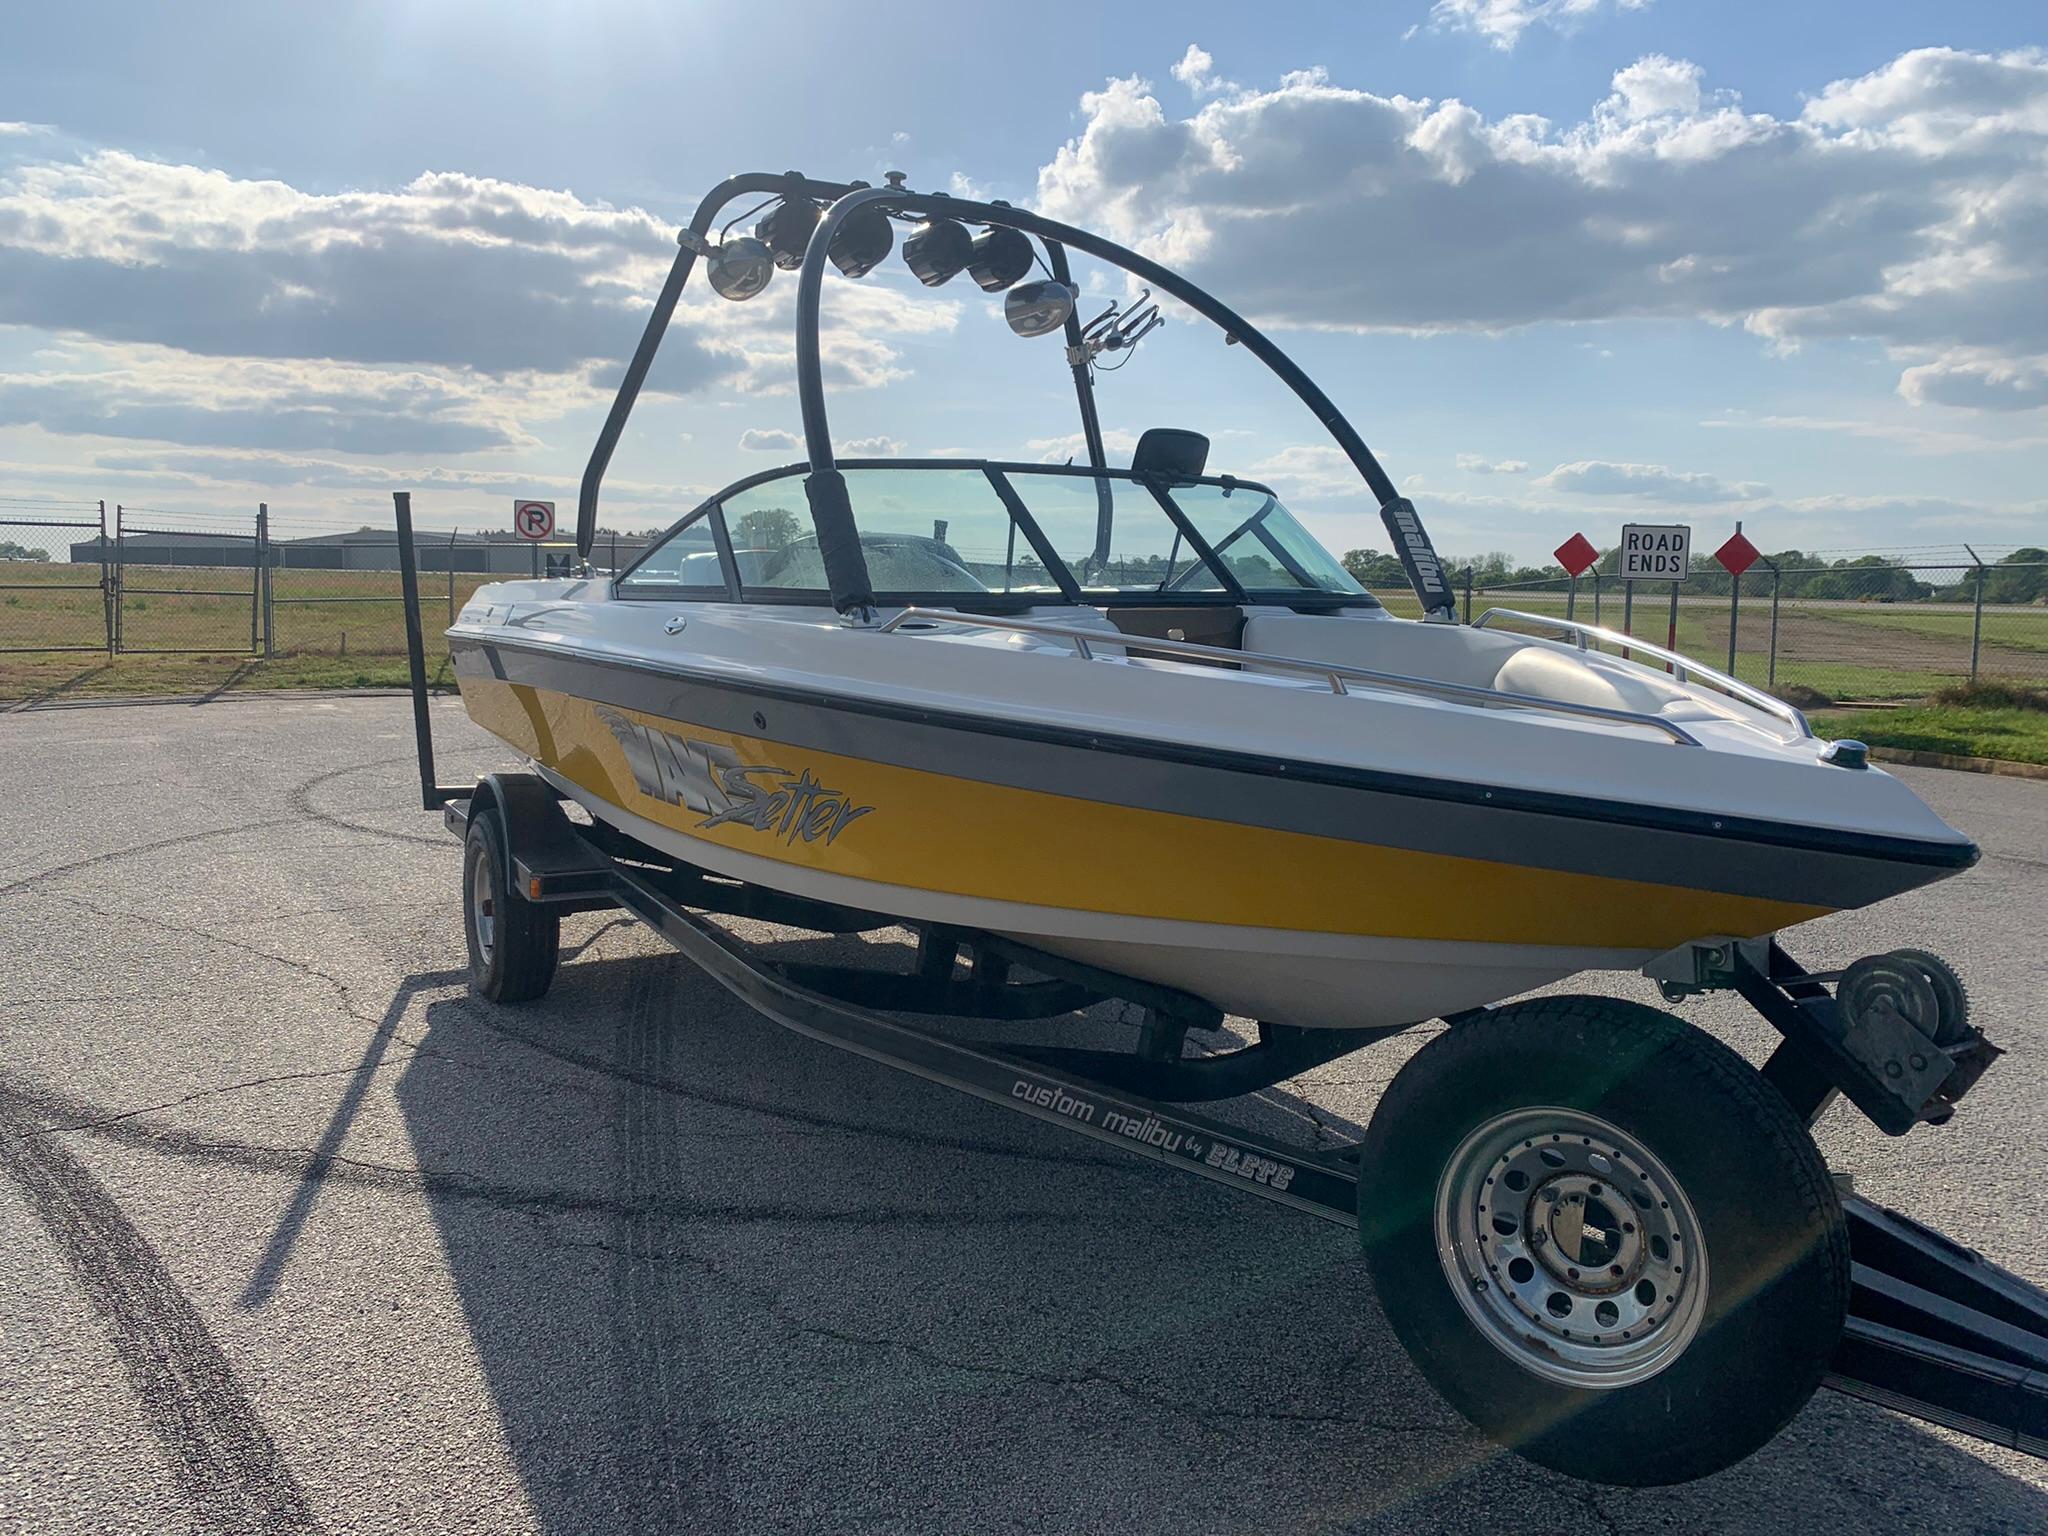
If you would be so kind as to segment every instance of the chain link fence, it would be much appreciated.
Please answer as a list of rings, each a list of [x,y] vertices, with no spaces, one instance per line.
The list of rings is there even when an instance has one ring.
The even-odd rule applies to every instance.
[[[29,497],[0,498],[0,653],[215,656],[244,659],[284,656],[403,657],[405,650],[398,540],[390,531],[321,532],[322,524],[277,524],[264,507],[251,514],[219,514]],[[483,582],[566,574],[578,564],[571,540],[532,541],[502,532],[419,534],[414,543],[427,617],[452,622],[462,603]],[[594,567],[622,570],[646,551],[653,538],[606,533],[593,550]]]
[[[402,656],[405,650],[398,540],[386,532],[271,538],[268,549],[265,633],[269,655]],[[473,534],[457,533],[417,534],[414,544],[424,614],[431,637],[436,616],[448,624],[477,587],[488,582],[568,575],[578,564],[573,540],[529,541],[507,532]],[[616,571],[638,559],[652,540],[603,534],[591,552],[594,569]]]
[[[1760,561],[1739,577],[1699,566],[1673,599],[1671,583],[1623,583],[1610,573],[1489,583],[1468,569],[1449,572],[1467,621],[1494,607],[1548,617],[1571,617],[1679,651],[1807,706],[1916,699],[1959,683],[1993,681],[2048,688],[2048,560],[2023,559],[1911,564],[1874,555],[1786,567]],[[1412,615],[1419,611],[1410,592],[1376,592],[1392,611]]]
[[[1488,581],[1475,570],[1450,571],[1465,618],[1496,608],[1583,620],[1674,649],[1804,704],[1906,700],[1970,680],[2048,686],[2048,558],[2030,548],[1983,560],[1965,545],[1959,553],[1927,551],[1757,563],[1738,579],[1701,558],[1673,601],[1669,583],[1636,583],[1633,593],[1612,574]],[[402,658],[405,649],[397,538],[388,530],[333,531],[330,523],[273,519],[265,507],[248,514],[171,511],[33,496],[0,496],[0,653],[206,654],[241,658],[287,656]],[[566,574],[576,562],[571,542],[531,542],[502,531],[421,533],[414,541],[430,635],[484,582]],[[591,563],[601,571],[623,570],[645,553],[654,536],[600,533]],[[1411,592],[1374,589],[1391,611],[1416,615]]]
[[[111,652],[112,622],[109,612],[110,570],[104,552],[106,527],[104,503],[33,497],[0,497],[0,653]],[[86,543],[85,559],[74,558],[72,546],[78,540]]]

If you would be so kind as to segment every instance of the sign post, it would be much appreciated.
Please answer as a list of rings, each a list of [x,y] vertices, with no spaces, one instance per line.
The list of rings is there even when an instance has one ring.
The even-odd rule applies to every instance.
[[[1760,552],[1742,533],[1742,524],[1738,519],[1733,535],[1716,552],[1715,558],[1729,572],[1731,579],[1731,593],[1727,663],[1729,676],[1735,676],[1736,665],[1740,580],[1745,571],[1759,558]]]
[[[555,524],[555,503],[550,501],[515,498],[513,525],[516,535],[529,542],[531,574],[537,580],[541,574],[541,558],[540,543],[552,536]]]
[[[1559,546],[1553,553],[1558,562],[1568,573],[1569,581],[1566,619],[1571,621],[1575,616],[1577,578],[1598,562],[1599,552],[1582,533],[1574,533],[1572,537]]]
[[[1690,531],[1689,525],[1651,525],[1627,524],[1622,531],[1620,574],[1624,584],[1624,633],[1631,633],[1633,585],[1637,581],[1665,581],[1671,583],[1666,649],[1675,649],[1679,586],[1689,577]]]

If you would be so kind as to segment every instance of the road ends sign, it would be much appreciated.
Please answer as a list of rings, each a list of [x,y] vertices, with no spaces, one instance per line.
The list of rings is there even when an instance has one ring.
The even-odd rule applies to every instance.
[[[1738,530],[1715,553],[1715,558],[1731,575],[1740,576],[1760,558],[1761,552]]]
[[[1689,575],[1690,528],[1686,525],[1650,525],[1628,524],[1622,530],[1619,575],[1623,581],[1662,581],[1683,582]]]
[[[552,538],[555,527],[555,505],[554,501],[515,500],[513,523],[516,532],[521,538],[536,541]]]
[[[1554,557],[1571,577],[1581,576],[1599,560],[1599,550],[1581,533],[1576,533],[1554,551]]]

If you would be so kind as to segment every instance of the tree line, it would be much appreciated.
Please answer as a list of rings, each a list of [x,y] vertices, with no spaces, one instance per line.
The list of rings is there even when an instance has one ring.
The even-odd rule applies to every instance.
[[[1827,561],[1812,553],[1789,549],[1762,556],[1746,576],[1748,593],[1769,592],[1773,565],[1778,570],[1778,593],[1785,598],[1887,602],[1916,601],[1972,603],[1976,595],[1976,574],[1969,569],[1941,571],[1942,582],[1925,580],[1906,563],[1876,554]],[[1469,568],[1474,589],[1535,585],[1564,591],[1570,578],[1559,564],[1522,565],[1502,551],[1445,559],[1441,562],[1454,585],[1462,587]],[[2048,550],[2026,546],[1985,567],[1984,601],[1996,604],[2032,604],[2048,601]],[[1372,549],[1353,549],[1342,557],[1346,571],[1367,588],[1406,588],[1408,581],[1397,557]],[[1689,578],[1679,586],[1683,595],[1729,596],[1732,577],[1711,556],[1695,551]],[[1604,583],[1618,580],[1620,550],[1605,551],[1595,568]]]

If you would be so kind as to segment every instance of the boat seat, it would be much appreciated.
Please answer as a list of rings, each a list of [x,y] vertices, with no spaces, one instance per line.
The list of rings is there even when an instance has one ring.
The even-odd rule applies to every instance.
[[[1492,687],[1504,660],[1527,642],[1524,637],[1461,627],[1408,622],[1381,616],[1358,618],[1259,611],[1247,617],[1241,641],[1243,650],[1481,687]],[[1249,661],[1247,671],[1274,671]]]
[[[1696,696],[1672,682],[1613,664],[1609,665],[1576,650],[1540,644],[1522,646],[1502,664],[1492,685],[1501,691],[1583,705],[1650,715],[1683,713],[1697,717],[1711,712],[1699,708]]]

